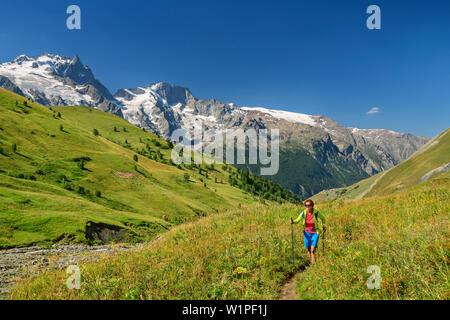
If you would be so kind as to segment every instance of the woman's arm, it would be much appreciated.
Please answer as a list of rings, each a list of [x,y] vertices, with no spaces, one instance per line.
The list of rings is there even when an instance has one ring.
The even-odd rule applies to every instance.
[[[302,219],[302,212],[300,212],[299,216],[294,220],[293,221],[294,225],[295,224],[299,223]]]

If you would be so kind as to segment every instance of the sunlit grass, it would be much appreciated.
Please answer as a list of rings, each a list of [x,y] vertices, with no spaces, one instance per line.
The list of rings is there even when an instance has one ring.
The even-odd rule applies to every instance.
[[[306,257],[298,227],[295,240],[296,266],[291,263],[291,243],[289,218],[299,213],[294,205],[253,205],[248,207],[210,216],[193,223],[177,227],[165,234],[161,240],[147,245],[144,249],[113,255],[105,255],[100,263],[82,265],[82,290],[70,290],[64,285],[68,275],[63,272],[47,272],[36,278],[24,279],[10,296],[15,299],[276,299],[282,282],[294,269],[306,264]],[[327,216],[326,254],[323,258],[321,245],[318,250],[318,263],[298,275],[297,292],[300,299],[449,299],[448,269],[449,257],[449,177],[447,175],[405,191],[389,196],[365,200],[341,201],[325,204],[319,208]],[[369,275],[366,271],[369,265],[378,265],[381,269],[381,290],[369,290],[365,284]]]
[[[322,205],[322,209],[333,217],[329,220],[329,231],[326,240],[326,256],[320,263],[298,277],[297,288],[298,296],[303,299],[449,299],[449,208],[450,189],[449,184],[449,174],[442,177],[393,195],[354,201],[336,201]],[[366,281],[371,274],[365,273],[370,265],[378,265],[381,270],[381,290],[367,290]]]
[[[203,163],[203,175],[195,169],[170,165],[171,150],[166,141],[156,135],[136,127],[119,117],[89,107],[44,107],[29,101],[25,104],[25,98],[0,88],[0,225],[3,231],[0,235],[0,248],[24,246],[35,244],[52,244],[69,235],[75,242],[87,242],[84,232],[86,221],[106,223],[125,228],[135,239],[148,240],[171,226],[194,220],[207,214],[247,204],[259,202],[258,198],[228,183],[228,177],[231,171],[236,172],[235,168],[228,166],[230,172],[217,165],[214,170],[209,170]],[[88,159],[82,169],[76,159],[81,157]],[[189,173],[190,180],[185,182],[184,173]],[[81,187],[88,192],[82,194],[76,190]],[[117,172],[126,174],[131,178],[122,178]],[[136,152],[147,149],[145,156]],[[153,157],[160,153],[157,159],[150,159],[150,150]],[[99,136],[92,134],[95,128]],[[204,172],[209,172],[208,179]],[[101,196],[96,196],[97,190]]]

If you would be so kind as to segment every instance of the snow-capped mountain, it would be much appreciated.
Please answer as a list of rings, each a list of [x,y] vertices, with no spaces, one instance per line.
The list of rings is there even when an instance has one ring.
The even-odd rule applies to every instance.
[[[319,137],[324,138],[329,137],[342,153],[351,145],[355,146],[372,147],[374,152],[379,154],[383,163],[374,160],[364,169],[370,174],[389,168],[406,159],[426,142],[428,138],[381,129],[368,129],[346,128],[329,118],[318,115],[311,115],[257,107],[238,107],[233,103],[224,103],[213,99],[209,100],[198,99],[186,88],[171,85],[168,83],[162,82],[142,87],[138,87],[130,89],[120,89],[114,96],[123,106],[123,115],[127,120],[136,125],[153,131],[168,139],[174,130],[180,128],[188,130],[202,123],[206,130],[212,129],[217,130],[231,128],[280,128],[285,143],[297,140],[306,147],[308,146],[306,136]],[[297,130],[309,130],[308,134],[295,137],[291,134]],[[370,163],[370,155],[366,156]]]
[[[151,130],[168,139],[173,131],[179,128],[189,130],[201,124],[206,130],[211,129],[221,129],[235,127],[239,125],[239,119],[244,117],[246,112],[231,104],[224,103],[214,100],[203,100],[195,98],[190,91],[186,88],[175,86],[165,82],[161,82],[143,87],[138,87],[131,89],[119,89],[113,97],[123,105],[123,114],[125,119],[138,126]]]
[[[43,105],[81,105],[95,107],[108,112],[121,115],[121,111],[110,92],[94,76],[91,70],[88,66],[83,64],[78,56],[71,58],[65,56],[48,54],[44,54],[37,57],[30,57],[26,55],[21,55],[15,58],[13,61],[0,64],[0,81],[3,79],[3,84],[0,82],[0,86],[6,88],[15,86],[16,92],[25,96]],[[19,89],[21,93],[17,92]]]
[[[275,128],[280,129],[280,169],[278,174],[268,178],[277,182],[303,197],[307,197],[324,189],[340,187],[349,185],[361,179],[390,168],[405,160],[427,142],[428,138],[381,129],[362,129],[344,127],[332,119],[319,115],[310,115],[258,107],[238,107],[234,103],[200,99],[196,98],[189,89],[164,82],[157,83],[146,86],[118,90],[113,96],[93,75],[92,71],[76,56],[72,59],[64,56],[46,54],[34,58],[22,55],[10,62],[0,64],[0,86],[28,97],[44,105],[83,105],[95,107],[121,116],[135,125],[152,131],[169,140],[175,129],[181,128],[188,131],[201,125],[204,132],[213,132],[217,130],[242,128],[268,129]],[[241,167],[258,172],[260,171],[250,165]]]
[[[225,103],[213,99],[207,100],[196,98],[188,89],[163,82],[146,86],[119,90],[114,96],[123,106],[123,114],[126,119],[136,125],[150,130],[168,139],[173,131],[179,128],[189,130],[202,125],[205,132],[227,129],[247,128],[264,129],[278,128],[280,132],[281,148],[279,174],[270,178],[303,197],[307,197],[321,190],[339,185],[344,186],[356,181],[392,167],[405,160],[430,139],[383,129],[361,129],[344,127],[332,119],[319,115],[312,115],[262,108],[239,107],[232,103]],[[252,169],[250,165],[244,167]]]

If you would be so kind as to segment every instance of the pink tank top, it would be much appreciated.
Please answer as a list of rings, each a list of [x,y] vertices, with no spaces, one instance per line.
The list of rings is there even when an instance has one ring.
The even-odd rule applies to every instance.
[[[307,213],[306,214],[306,218],[305,231],[309,233],[317,233],[315,229],[314,219],[313,214]]]

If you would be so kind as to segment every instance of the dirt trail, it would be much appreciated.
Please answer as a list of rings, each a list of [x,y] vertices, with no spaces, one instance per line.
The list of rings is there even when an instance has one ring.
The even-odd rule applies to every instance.
[[[296,288],[296,283],[295,278],[296,280],[296,275],[294,275],[283,284],[280,291],[279,296],[279,300],[298,300],[296,293],[295,286]]]
[[[305,271],[305,270],[308,265],[306,264],[301,266],[299,266],[301,267],[288,276],[288,277],[282,285],[279,292],[278,300],[298,300],[298,298],[296,292],[296,279],[298,274]]]

